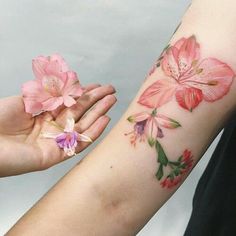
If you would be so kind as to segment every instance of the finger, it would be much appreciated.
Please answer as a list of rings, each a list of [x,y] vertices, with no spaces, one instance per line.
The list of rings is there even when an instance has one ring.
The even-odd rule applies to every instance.
[[[60,125],[64,127],[67,119],[72,118],[76,121],[78,121],[86,112],[90,108],[98,101],[105,97],[107,95],[115,93],[115,91],[114,87],[110,85],[105,85],[107,86],[102,86],[94,89],[82,95],[72,107],[64,109],[58,116],[56,120],[56,122]]]
[[[89,137],[94,141],[102,134],[104,130],[107,126],[110,121],[110,118],[107,116],[106,115],[99,117],[84,133],[83,131],[83,135],[85,135]],[[86,142],[79,142],[79,143],[76,149],[76,153],[78,153],[82,151],[90,145],[92,143]]]
[[[86,130],[100,117],[106,114],[109,110],[116,102],[117,100],[115,96],[113,95],[108,95],[104,97],[104,98],[97,102],[97,104],[86,113],[84,115],[80,120],[76,123],[75,128],[80,133],[84,132]]]
[[[54,119],[58,116],[59,113],[63,111],[62,110],[66,108],[64,105],[59,106],[56,110],[50,112],[50,113]],[[100,84],[90,84],[82,88],[84,89],[84,93],[85,93],[101,86]]]
[[[88,85],[83,88],[85,93],[86,92],[87,92],[99,87],[101,87],[101,85],[99,84],[90,84]]]

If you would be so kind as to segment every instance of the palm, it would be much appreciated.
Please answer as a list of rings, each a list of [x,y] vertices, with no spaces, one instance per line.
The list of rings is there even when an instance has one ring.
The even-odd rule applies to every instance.
[[[58,147],[54,139],[43,138],[41,133],[45,132],[50,133],[54,133],[59,131],[57,127],[53,126],[51,121],[54,120],[63,127],[68,117],[68,115],[73,117],[77,121],[75,130],[88,136],[93,140],[96,140],[101,134],[109,122],[109,118],[104,115],[112,106],[116,100],[112,94],[114,93],[114,88],[110,86],[91,85],[87,87],[87,92],[79,98],[75,107],[61,109],[54,118],[51,113],[47,112],[35,117],[25,112],[24,104],[22,97],[12,97],[0,99],[0,146],[1,150],[0,157],[0,176],[14,175],[33,171],[45,169],[67,158],[63,150]],[[76,149],[77,154],[80,152],[90,144],[88,143],[81,143]],[[96,105],[94,109],[90,109],[95,103]]]
[[[47,122],[53,118],[49,113],[45,113],[39,116],[33,117],[29,114],[24,111],[24,105],[21,97],[9,97],[11,98],[4,99],[0,101],[0,108],[3,108],[1,112],[0,125],[1,123],[0,132],[0,136],[7,140],[12,141],[7,143],[10,144],[10,148],[14,149],[16,157],[18,153],[23,153],[18,149],[24,148],[24,158],[34,158],[34,161],[43,168],[48,167],[60,161],[63,157],[63,153],[57,146],[54,140],[46,140],[40,137],[41,132],[46,131],[55,131],[55,128]]]
[[[11,97],[3,99],[0,100],[0,106],[1,110],[0,123],[1,124],[0,131],[1,134],[18,135],[20,135],[24,136],[30,129],[31,131],[34,124],[34,118],[29,114],[25,113],[23,101],[21,97],[15,96],[17,97]]]

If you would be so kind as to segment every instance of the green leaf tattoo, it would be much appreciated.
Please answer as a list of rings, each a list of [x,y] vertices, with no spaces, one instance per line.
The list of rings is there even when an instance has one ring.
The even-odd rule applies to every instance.
[[[158,157],[158,161],[161,165],[166,166],[167,166],[168,162],[168,159],[164,151],[164,150],[159,142],[156,140],[155,148],[156,148],[157,153]]]

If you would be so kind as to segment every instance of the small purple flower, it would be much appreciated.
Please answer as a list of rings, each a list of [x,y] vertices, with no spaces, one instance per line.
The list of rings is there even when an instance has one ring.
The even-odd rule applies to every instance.
[[[78,137],[78,133],[74,131],[72,132],[65,132],[58,135],[55,139],[57,143],[57,144],[60,148],[64,149],[67,154],[71,156],[72,155],[74,155],[75,149],[78,143],[77,141]]]
[[[75,131],[74,132],[74,127],[75,123],[74,119],[70,118],[71,119],[67,119],[67,122],[64,130],[62,133],[54,134],[48,133],[44,133],[43,136],[47,138],[54,138],[58,146],[59,147],[63,149],[64,149],[64,151],[68,156],[72,156],[75,154],[75,150],[78,144],[78,141],[91,142],[93,141],[88,137]]]

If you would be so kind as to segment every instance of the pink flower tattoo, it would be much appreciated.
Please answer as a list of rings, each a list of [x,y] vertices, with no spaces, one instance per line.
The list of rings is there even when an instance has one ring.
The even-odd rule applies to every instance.
[[[33,114],[38,114],[44,111],[50,111],[54,110],[58,107],[63,104],[67,107],[69,107],[76,103],[75,99],[81,96],[83,92],[82,88],[75,72],[70,70],[62,57],[57,54],[55,54],[48,57],[40,56],[34,59],[33,58],[32,66],[34,74],[37,79],[30,81],[26,82],[22,87],[23,98],[26,112]]]
[[[191,111],[199,105],[203,100],[207,102],[213,102],[220,99],[229,92],[230,87],[235,76],[235,74],[231,68],[225,63],[215,58],[210,58],[200,59],[200,46],[194,35],[188,38],[182,38],[176,42],[173,46],[169,46],[162,55],[159,64],[163,71],[165,76],[157,81],[147,88],[141,96],[138,102],[146,107],[155,108],[159,107],[167,103],[174,97],[179,105],[183,108]]]

